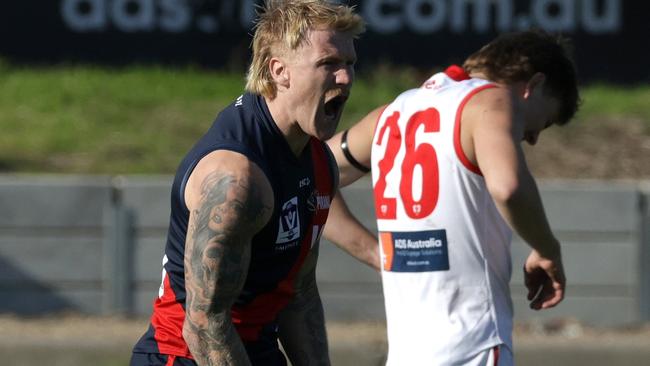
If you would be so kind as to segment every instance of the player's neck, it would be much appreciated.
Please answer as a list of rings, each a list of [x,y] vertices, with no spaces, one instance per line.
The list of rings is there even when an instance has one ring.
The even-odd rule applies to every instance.
[[[474,78],[486,80],[491,81],[486,74],[476,71],[474,71],[469,74],[470,78]]]
[[[296,120],[290,113],[293,109],[290,106],[284,105],[283,101],[279,98],[270,99],[265,98],[270,113],[273,121],[281,132],[295,156],[300,156],[302,153],[309,140],[309,136],[301,129]]]

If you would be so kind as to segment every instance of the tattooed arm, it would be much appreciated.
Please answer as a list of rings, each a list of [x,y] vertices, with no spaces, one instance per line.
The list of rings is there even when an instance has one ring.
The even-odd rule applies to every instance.
[[[273,203],[271,186],[259,167],[240,154],[229,151],[215,151],[201,160],[189,178],[185,193],[185,197],[190,214],[185,249],[186,316],[183,329],[183,336],[198,365],[251,365],[244,347],[233,325],[230,313],[231,306],[239,294],[245,281],[250,259],[252,236],[263,227],[270,217]]]
[[[315,244],[308,255],[296,281],[295,289],[296,293],[292,302],[279,314],[279,329],[281,344],[293,366],[320,365],[326,366],[330,364],[323,309],[316,283],[315,272],[318,254],[318,244]]]

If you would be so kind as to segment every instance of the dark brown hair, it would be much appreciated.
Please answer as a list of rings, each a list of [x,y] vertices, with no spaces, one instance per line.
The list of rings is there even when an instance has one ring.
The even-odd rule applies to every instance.
[[[557,124],[562,125],[568,123],[575,114],[580,104],[575,67],[570,55],[568,40],[539,30],[503,34],[467,58],[463,66],[468,73],[481,72],[491,81],[508,84],[521,81],[528,81],[537,72],[543,73],[546,78],[546,90],[560,102],[560,109]]]

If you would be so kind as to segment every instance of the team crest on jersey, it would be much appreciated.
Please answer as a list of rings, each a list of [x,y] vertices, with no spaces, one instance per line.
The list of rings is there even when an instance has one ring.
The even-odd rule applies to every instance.
[[[306,203],[307,208],[310,212],[314,212],[317,210],[325,210],[329,209],[330,205],[330,197],[327,195],[321,195],[317,190],[313,190]]]
[[[294,197],[283,204],[281,213],[280,214],[278,235],[276,240],[276,244],[282,244],[297,240],[300,234],[300,225],[298,207],[298,197]]]

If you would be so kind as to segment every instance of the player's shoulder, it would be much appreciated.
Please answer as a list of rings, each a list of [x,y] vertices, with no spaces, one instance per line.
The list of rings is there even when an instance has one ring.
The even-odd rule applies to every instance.
[[[188,179],[185,191],[186,202],[189,209],[196,207],[205,196],[211,194],[222,194],[224,200],[234,200],[242,202],[256,202],[268,207],[273,207],[273,192],[270,182],[260,167],[253,161],[241,153],[229,150],[215,150],[201,159],[198,163]]]
[[[512,104],[512,93],[508,88],[495,84],[483,84],[483,85],[474,89],[470,97],[467,101],[465,108],[465,110],[475,110],[480,111],[509,109]]]
[[[514,104],[514,94],[509,88],[497,85],[493,87],[485,88],[474,94],[467,102],[462,112],[461,134],[466,133],[473,138],[480,138],[490,136],[503,135],[510,135],[511,128],[516,121],[516,115]]]
[[[218,113],[214,121],[220,121],[220,119],[222,124],[224,120],[243,119],[250,114],[252,107],[251,96],[248,94],[241,94],[233,100]]]
[[[327,142],[321,141],[321,145],[327,162],[327,166],[329,170],[332,182],[332,187],[338,187],[340,179],[339,171],[336,159],[334,154],[331,148]]]

